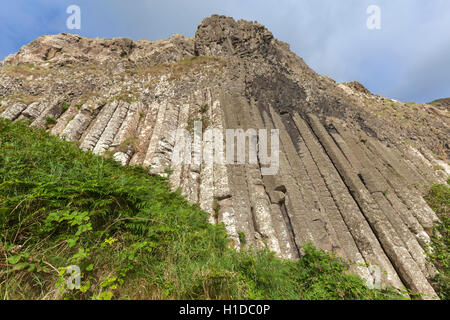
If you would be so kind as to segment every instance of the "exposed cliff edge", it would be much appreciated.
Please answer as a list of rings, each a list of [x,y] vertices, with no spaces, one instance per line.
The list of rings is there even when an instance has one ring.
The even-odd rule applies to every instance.
[[[12,121],[28,120],[31,126],[45,127],[54,134],[78,143],[82,149],[113,156],[124,164],[151,166],[151,173],[168,175],[174,189],[179,188],[187,198],[211,214],[211,223],[223,222],[235,246],[251,245],[257,248],[268,247],[282,257],[294,259],[302,254],[298,248],[309,242],[320,248],[357,263],[352,270],[373,283],[380,274],[383,284],[409,288],[433,298],[437,297],[428,280],[436,271],[425,259],[424,249],[429,241],[429,232],[437,217],[421,197],[426,186],[447,180],[450,172],[448,163],[450,130],[448,109],[426,104],[404,103],[374,95],[360,84],[339,84],[314,72],[282,42],[278,41],[262,24],[213,15],[200,23],[194,39],[176,35],[161,41],[132,41],[128,39],[90,39],[68,34],[40,37],[0,63],[0,115]],[[190,128],[195,119],[202,120],[203,126],[221,129],[280,129],[280,166],[277,175],[263,177],[260,165],[190,164],[177,165],[171,161],[176,142],[175,129]],[[244,234],[246,244],[240,243]]]

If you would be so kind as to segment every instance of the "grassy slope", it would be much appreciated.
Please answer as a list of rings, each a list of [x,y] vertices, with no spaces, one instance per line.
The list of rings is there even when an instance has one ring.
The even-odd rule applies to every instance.
[[[428,104],[434,105],[438,107],[446,108],[450,107],[450,98],[441,98],[443,99],[438,99],[431,102]]]
[[[170,192],[165,179],[148,176],[142,167],[123,167],[111,160],[80,151],[75,145],[50,136],[44,131],[0,120],[0,298],[5,299],[112,299],[361,299],[382,299],[399,297],[390,290],[369,290],[358,277],[344,273],[349,268],[343,262],[310,246],[305,246],[306,256],[296,262],[277,259],[269,252],[236,251],[229,247],[223,226],[207,224],[207,214],[189,203],[178,193]],[[82,269],[81,290],[67,290],[65,267],[76,264]]]
[[[450,178],[445,185],[436,185],[431,188],[425,199],[433,210],[437,213],[440,218],[440,223],[436,224],[433,230],[431,247],[432,251],[428,254],[429,260],[437,266],[440,272],[440,274],[433,279],[433,286],[442,299],[450,300],[450,249],[449,251],[450,242]]]

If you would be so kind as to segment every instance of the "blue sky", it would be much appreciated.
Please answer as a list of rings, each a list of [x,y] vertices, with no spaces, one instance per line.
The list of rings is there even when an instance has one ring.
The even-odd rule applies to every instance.
[[[450,96],[450,0],[250,0],[168,0],[164,1],[148,0],[4,0],[0,14],[0,59],[19,50],[24,45],[44,34],[75,33],[88,37],[127,37],[137,40],[141,39],[156,40],[169,37],[176,32],[188,36],[193,36],[198,25],[203,18],[215,13],[259,22],[265,25],[279,39],[289,43],[292,50],[306,61],[314,70],[339,82],[356,80],[361,82],[374,93],[404,101],[427,102],[438,98]],[[67,7],[74,4],[81,8],[81,30],[70,30],[66,29]],[[370,4],[381,7],[381,30],[370,30],[365,26],[369,15],[365,12]]]

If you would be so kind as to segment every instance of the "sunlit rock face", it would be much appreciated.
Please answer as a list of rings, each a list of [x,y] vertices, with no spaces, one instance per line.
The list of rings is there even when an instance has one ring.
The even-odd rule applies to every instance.
[[[26,120],[31,126],[41,127],[96,154],[112,157],[123,164],[149,167],[149,173],[166,176],[173,187],[210,214],[210,223],[223,223],[234,247],[268,248],[281,257],[295,260],[302,255],[302,246],[309,242],[322,249],[355,263],[351,269],[372,284],[404,286],[433,298],[437,297],[428,281],[437,271],[425,261],[424,249],[429,241],[429,232],[437,217],[421,197],[426,186],[447,180],[449,173],[448,159],[450,130],[448,108],[437,105],[403,103],[374,95],[357,82],[339,84],[314,72],[282,42],[275,39],[265,27],[255,22],[238,21],[222,16],[212,16],[200,23],[194,39],[176,35],[161,41],[134,41],[127,39],[90,39],[68,34],[40,37],[0,63],[0,115],[12,121]],[[207,146],[216,143],[204,133],[209,129],[217,129],[226,136],[226,129],[260,130],[279,130],[278,167],[273,174],[263,174],[264,164],[258,152],[256,162],[235,163],[219,162],[175,162],[172,154],[183,138],[175,133],[182,128],[192,135],[192,147],[184,150],[193,159]],[[203,127],[199,132],[193,128],[199,121]],[[249,158],[248,140],[244,153]]]

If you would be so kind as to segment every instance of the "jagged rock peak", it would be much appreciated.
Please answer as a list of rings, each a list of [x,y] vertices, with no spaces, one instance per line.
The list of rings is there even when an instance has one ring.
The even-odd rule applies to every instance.
[[[258,55],[264,57],[276,53],[276,44],[278,41],[274,38],[273,34],[262,25],[256,22],[251,22],[243,20],[235,21],[233,18],[219,15],[214,15],[203,20],[198,27],[195,37],[195,51],[197,55],[214,56],[222,56],[237,55],[241,57]]]
[[[371,93],[364,85],[357,81],[354,81],[350,82],[345,82],[342,84],[348,87],[357,92],[360,92],[366,94],[371,94]]]
[[[228,57],[234,56],[242,58],[249,57],[255,58],[260,57],[270,60],[281,60],[283,56],[290,55],[289,45],[276,39],[269,30],[259,23],[242,20],[237,21],[230,17],[214,15],[204,19],[199,25],[194,38],[190,38],[177,34],[167,39],[156,41],[141,40],[136,41],[126,38],[115,38],[111,39],[97,38],[87,38],[77,35],[65,33],[42,36],[22,47],[18,53],[9,56],[2,61],[0,65],[16,65],[26,63],[34,63],[49,62],[56,67],[66,65],[85,65],[90,64],[109,65],[120,64],[126,61],[140,65],[154,65],[166,62],[178,61],[188,56],[205,56]]]
[[[26,63],[34,63],[49,62],[50,66],[79,65],[97,64],[98,65],[112,65],[129,62],[139,65],[155,65],[160,63],[176,61],[188,56],[192,56],[194,47],[193,39],[177,34],[168,39],[156,41],[141,40],[136,41],[126,38],[117,38],[109,39],[97,38],[93,39],[65,33],[54,35],[50,35],[42,36],[21,48],[19,52],[4,59],[2,65],[10,64],[15,65]]]

